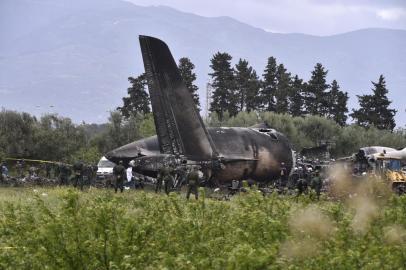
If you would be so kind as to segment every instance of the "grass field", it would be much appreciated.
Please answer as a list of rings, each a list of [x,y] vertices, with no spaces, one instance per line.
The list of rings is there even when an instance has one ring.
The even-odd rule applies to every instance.
[[[314,201],[307,196],[297,199],[291,196],[273,195],[265,197],[255,190],[234,197],[229,201],[219,201],[202,197],[197,201],[186,201],[184,194],[158,195],[149,192],[129,191],[122,194],[115,194],[110,191],[93,189],[83,192],[65,188],[51,188],[25,189],[1,188],[0,193],[0,269],[406,269],[406,196],[379,195],[375,197],[361,195],[351,199],[328,201],[324,195],[321,201]]]

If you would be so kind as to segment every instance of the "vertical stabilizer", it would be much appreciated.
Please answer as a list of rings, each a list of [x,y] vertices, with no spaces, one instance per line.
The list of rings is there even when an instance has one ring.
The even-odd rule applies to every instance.
[[[191,94],[186,87],[181,77],[180,73],[168,47],[163,41],[152,37],[144,36],[139,36],[140,43],[148,84],[155,124],[161,151],[162,153],[183,155],[194,160],[207,160],[217,156],[217,152],[209,134],[205,127],[194,102]]]

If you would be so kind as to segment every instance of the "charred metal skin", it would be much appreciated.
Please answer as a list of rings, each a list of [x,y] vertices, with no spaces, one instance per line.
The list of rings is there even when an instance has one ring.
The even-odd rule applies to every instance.
[[[285,163],[285,167],[290,171],[293,163],[292,152],[290,148],[289,142],[284,135],[272,129],[242,128],[234,128],[224,127],[222,128],[208,128],[208,131],[212,138],[221,158],[204,160],[187,160],[189,164],[199,164],[206,175],[210,175],[212,181],[220,183],[225,183],[236,180],[252,179],[261,182],[266,182],[278,178],[280,174],[280,167],[281,163]],[[135,160],[136,165],[134,169],[138,173],[152,177],[156,177],[157,172],[161,166],[167,165],[178,166],[185,157],[165,154],[161,154],[159,148],[159,142],[157,136],[152,136],[126,145],[109,152],[106,156],[110,161],[117,162],[122,159],[127,163],[131,160]],[[217,162],[221,162],[218,166]]]
[[[206,179],[217,184],[230,182],[236,180],[252,179],[261,182],[272,181],[280,176],[281,164],[290,172],[293,165],[293,156],[289,141],[284,135],[264,125],[259,125],[248,128],[230,128],[226,127],[214,128],[206,128],[194,103],[191,94],[187,89],[180,75],[179,71],[167,45],[161,40],[145,36],[140,36],[140,42],[154,117],[157,135],[134,142],[116,149],[106,154],[107,158],[114,162],[122,160],[126,163],[134,159],[134,170],[141,174],[154,177],[162,166],[177,166],[183,163],[200,165]]]
[[[236,128],[230,128],[224,127],[222,128],[212,128],[208,130],[218,150],[223,162],[224,168],[214,171],[213,178],[219,182],[228,182],[234,180],[252,179],[258,181],[264,182],[276,179],[280,176],[281,164],[284,163],[288,170],[291,170],[293,163],[292,153],[289,142],[284,135],[272,129]]]

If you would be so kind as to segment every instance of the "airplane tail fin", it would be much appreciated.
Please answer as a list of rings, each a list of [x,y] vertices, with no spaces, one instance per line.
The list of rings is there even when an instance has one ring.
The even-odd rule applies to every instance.
[[[217,155],[217,152],[210,136],[205,127],[194,102],[191,94],[186,87],[182,79],[175,61],[167,45],[162,41],[153,37],[141,36],[139,38],[148,85],[157,133],[160,146],[161,153],[183,155],[190,159],[197,160],[205,160],[210,159]]]

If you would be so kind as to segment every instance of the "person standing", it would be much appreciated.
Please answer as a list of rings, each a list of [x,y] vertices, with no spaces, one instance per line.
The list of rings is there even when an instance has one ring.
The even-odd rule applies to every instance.
[[[197,166],[193,166],[191,171],[188,173],[186,178],[187,184],[187,193],[186,197],[188,201],[190,197],[191,192],[192,193],[195,195],[195,199],[198,200],[198,195],[199,177],[199,171]]]
[[[29,178],[32,179],[38,176],[37,174],[38,170],[38,168],[36,166],[32,165],[29,169]]]
[[[284,162],[282,162],[280,168],[280,179],[279,188],[285,187],[288,181],[288,175],[289,177],[287,170],[287,169]]]
[[[59,182],[61,186],[63,185],[67,185],[68,183],[69,168],[67,166],[64,162],[60,162],[58,168],[59,178]]]
[[[161,169],[159,169],[156,180],[155,193],[156,193],[160,192],[162,188],[163,177],[163,173],[164,171],[162,167]]]
[[[88,165],[84,163],[83,165],[82,178],[83,186],[88,185],[90,182],[89,176],[91,172],[90,170],[89,172],[89,167],[90,169],[92,168],[88,166]]]
[[[307,186],[306,181],[303,177],[302,177],[298,179],[296,189],[297,187],[298,192],[296,196],[296,198],[297,198],[305,192]]]
[[[316,193],[317,200],[319,200],[322,187],[322,180],[320,176],[320,174],[318,170],[317,169],[313,175],[311,183],[312,188],[313,188]]]
[[[97,179],[97,177],[98,165],[96,164],[95,163],[92,167],[92,173],[93,171],[92,178],[92,183],[95,183]]]
[[[52,170],[51,165],[50,163],[46,163],[45,166],[45,171],[46,175],[45,175],[47,179],[51,178],[51,168]]]
[[[174,170],[172,166],[168,166],[164,175],[164,179],[163,177],[165,192],[168,196],[173,187],[174,183],[174,178],[173,176]]]
[[[8,175],[8,169],[5,162],[1,162],[0,165],[1,163],[0,168],[0,178],[1,178],[0,180],[2,181],[7,179]]]
[[[170,167],[166,164],[162,164],[164,165],[159,169],[157,177],[157,182],[155,190],[155,193],[158,193],[162,188],[162,184],[166,185],[165,186],[165,192],[169,193],[169,182],[172,180],[169,178],[173,177],[171,175],[171,171]]]
[[[75,188],[79,186],[80,190],[83,190],[83,179],[84,165],[82,161],[78,161],[73,165],[74,177],[74,186]]]
[[[186,184],[187,169],[187,160],[182,160],[180,164],[176,167],[175,172],[176,177],[174,177],[175,184],[173,185],[176,187],[181,187],[185,182]]]
[[[122,193],[124,188],[124,182],[126,178],[126,170],[124,166],[123,167],[123,162],[124,161],[120,160],[118,165],[115,165],[113,169],[113,174],[115,178],[115,193],[117,193],[117,191],[119,188],[121,193]]]
[[[126,178],[128,183],[129,181],[129,185],[134,184],[134,188],[135,186],[135,182],[134,178],[135,178],[133,174],[132,168],[131,166],[127,168],[126,171]]]
[[[23,161],[18,160],[16,164],[17,177],[22,178],[24,177],[24,166]]]

